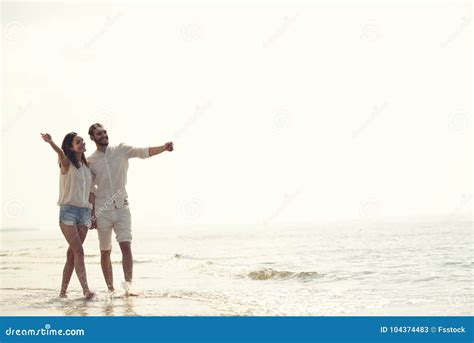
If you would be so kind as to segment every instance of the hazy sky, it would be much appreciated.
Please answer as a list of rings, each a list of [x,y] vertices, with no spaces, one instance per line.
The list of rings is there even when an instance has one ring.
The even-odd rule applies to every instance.
[[[105,123],[112,145],[122,142],[136,146],[160,145],[169,140],[175,141],[175,151],[145,160],[131,160],[127,186],[134,225],[139,228],[189,224],[229,224],[276,225],[280,223],[309,223],[325,220],[466,215],[472,212],[472,104],[471,5],[467,3],[371,4],[248,3],[234,4],[106,4],[2,3],[2,185],[2,228],[20,227],[58,229],[58,168],[53,150],[41,140],[40,132],[49,132],[58,145],[68,131],[76,131],[86,139],[87,156],[96,150],[86,131],[93,122]]]

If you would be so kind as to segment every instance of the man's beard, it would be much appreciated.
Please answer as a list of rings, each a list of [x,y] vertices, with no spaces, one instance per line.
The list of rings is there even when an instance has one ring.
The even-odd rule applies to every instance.
[[[107,146],[108,144],[108,139],[106,139],[106,141],[105,139],[103,143],[102,140],[99,140],[95,142],[100,146]]]

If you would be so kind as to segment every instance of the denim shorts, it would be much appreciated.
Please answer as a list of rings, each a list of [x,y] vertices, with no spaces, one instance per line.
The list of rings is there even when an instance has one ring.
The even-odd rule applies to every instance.
[[[59,222],[68,225],[84,225],[90,228],[91,224],[91,209],[87,208],[79,207],[71,205],[61,205],[60,207]]]

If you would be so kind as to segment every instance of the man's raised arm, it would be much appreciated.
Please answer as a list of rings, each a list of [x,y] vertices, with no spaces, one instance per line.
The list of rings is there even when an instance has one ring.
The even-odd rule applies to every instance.
[[[149,150],[149,154],[150,156],[154,156],[159,154],[165,151],[173,151],[173,142],[168,142],[164,144],[165,145],[154,147],[150,147]]]

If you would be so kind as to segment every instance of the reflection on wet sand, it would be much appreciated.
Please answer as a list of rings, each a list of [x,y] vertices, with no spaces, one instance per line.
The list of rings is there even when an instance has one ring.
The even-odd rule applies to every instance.
[[[63,305],[62,308],[63,311],[65,316],[87,316],[89,315],[88,306],[89,301],[87,301],[83,299],[78,299],[76,300],[70,300],[62,301]]]
[[[61,300],[61,310],[65,316],[83,316],[92,315],[99,310],[102,316],[112,316],[116,315],[125,316],[139,316],[135,310],[135,299],[132,297],[118,297],[106,296],[101,298],[97,298],[91,301],[86,301],[82,299],[65,300]]]
[[[139,316],[135,311],[135,305],[133,297],[110,297],[105,299],[102,305],[102,312],[104,316],[112,316],[116,315],[131,316]],[[116,310],[121,308],[123,308],[123,313],[117,313]]]
[[[125,307],[124,312],[124,316],[138,316],[138,315],[135,311],[134,307],[135,303],[135,301],[134,297],[126,297],[122,299],[124,299]]]
[[[111,316],[115,315],[113,298],[109,297],[104,301],[103,308],[103,315],[106,316]]]

